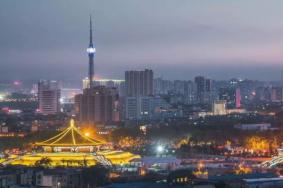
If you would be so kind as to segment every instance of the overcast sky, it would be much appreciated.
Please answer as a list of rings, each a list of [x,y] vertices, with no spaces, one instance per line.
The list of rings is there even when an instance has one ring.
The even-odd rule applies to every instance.
[[[277,0],[95,0],[0,0],[0,79],[4,80],[15,79],[25,80],[30,79],[41,79],[80,80],[87,75],[88,59],[86,49],[88,45],[89,30],[89,14],[93,14],[94,24],[94,41],[97,51],[97,55],[95,59],[95,73],[104,78],[124,78],[124,70],[150,68],[155,71],[155,76],[171,79],[191,79],[197,75],[203,75],[215,79],[224,79],[236,77],[266,80],[280,80],[283,67],[283,0]]]

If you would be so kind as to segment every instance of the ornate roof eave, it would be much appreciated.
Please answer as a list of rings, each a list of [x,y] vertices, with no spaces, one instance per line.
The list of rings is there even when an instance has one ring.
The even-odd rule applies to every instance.
[[[35,146],[47,146],[54,147],[59,146],[64,147],[69,147],[88,146],[96,146],[105,144],[106,143],[102,140],[97,139],[93,139],[84,135],[75,127],[74,121],[72,118],[70,121],[70,126],[66,129],[57,135],[49,139],[42,142],[39,142],[35,143]],[[64,140],[68,135],[71,139],[72,140],[64,141]],[[82,140],[84,141],[83,143],[78,140]]]

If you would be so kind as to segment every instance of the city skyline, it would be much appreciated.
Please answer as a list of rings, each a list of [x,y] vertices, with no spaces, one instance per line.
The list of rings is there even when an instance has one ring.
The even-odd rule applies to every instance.
[[[275,1],[248,1],[227,2],[220,0],[213,3],[206,1],[199,2],[193,1],[179,1],[178,3],[169,1],[146,1],[142,3],[137,1],[101,2],[86,1],[82,3],[73,1],[66,3],[54,1],[40,2],[31,0],[23,2],[2,1],[0,22],[3,30],[0,39],[0,62],[1,66],[0,75],[1,80],[12,80],[21,79],[26,80],[53,79],[67,81],[80,80],[86,76],[87,57],[85,49],[88,43],[88,23],[87,19],[91,13],[94,19],[94,42],[97,48],[97,56],[95,62],[95,73],[104,78],[123,78],[124,70],[131,70],[149,68],[154,70],[157,77],[161,76],[165,79],[178,79],[189,80],[198,75],[204,75],[215,80],[237,77],[262,80],[280,80],[283,67],[281,62],[282,56],[280,51],[282,47],[283,35],[281,31],[283,27],[280,23],[281,13],[280,6],[283,2]],[[257,10],[253,9],[257,2]]]
[[[47,1],[29,0],[22,1],[2,0],[0,4],[0,153],[0,187],[93,188],[132,187],[141,188],[196,187],[218,188],[239,187],[243,188],[266,187],[283,187],[283,53],[283,22],[281,23],[283,1],[275,0],[239,0],[235,1],[219,0],[143,0],[110,0],[106,1],[90,0],[81,1],[73,0],[51,0]]]

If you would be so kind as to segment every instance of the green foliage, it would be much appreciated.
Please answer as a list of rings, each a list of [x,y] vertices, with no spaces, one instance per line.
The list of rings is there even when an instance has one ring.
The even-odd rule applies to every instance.
[[[116,130],[112,132],[113,141],[118,142],[120,138],[127,137],[127,136],[135,138],[138,137],[142,137],[146,140],[153,141],[164,140],[171,141],[175,139],[181,139],[184,137],[190,137],[190,141],[195,142],[210,142],[214,144],[225,144],[228,140],[233,142],[237,144],[244,145],[246,139],[252,136],[257,136],[262,137],[268,139],[277,139],[278,143],[283,142],[283,129],[281,129],[274,131],[271,130],[262,132],[258,131],[250,131],[234,129],[233,126],[236,123],[220,124],[213,124],[201,126],[197,126],[191,125],[185,122],[177,122],[167,125],[155,126],[147,129],[147,133],[148,134],[144,135],[139,131],[138,127],[130,128],[121,128]]]
[[[172,184],[174,179],[179,178],[183,178],[185,177],[192,181],[192,180],[196,178],[196,177],[190,169],[181,169],[177,170],[170,172],[167,178],[167,182],[170,184]]]
[[[59,133],[56,131],[45,131],[43,132],[39,132],[33,133],[26,135],[27,136],[23,138],[21,137],[6,137],[0,138],[0,150],[2,150],[12,148],[23,148],[29,145],[29,144],[37,142],[42,141],[51,137]]]
[[[51,159],[47,157],[44,157],[40,159],[41,160],[36,161],[35,166],[38,167],[42,167],[47,168],[51,166],[52,160]]]
[[[82,172],[82,176],[84,185],[84,187],[91,187],[89,188],[101,186],[106,184],[109,183],[109,169],[105,168],[103,165],[99,164],[96,165],[88,168],[84,168]]]
[[[220,181],[215,184],[215,188],[228,188],[228,186],[224,181]]]

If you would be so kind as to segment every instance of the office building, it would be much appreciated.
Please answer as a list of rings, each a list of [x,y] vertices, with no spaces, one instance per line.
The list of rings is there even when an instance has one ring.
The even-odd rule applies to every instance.
[[[58,113],[60,110],[60,101],[59,103],[60,95],[60,89],[57,81],[47,81],[43,80],[45,81],[40,81],[38,84],[38,93],[39,107],[39,111],[40,113],[45,115],[54,114]]]

